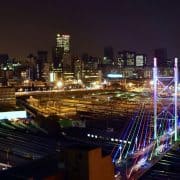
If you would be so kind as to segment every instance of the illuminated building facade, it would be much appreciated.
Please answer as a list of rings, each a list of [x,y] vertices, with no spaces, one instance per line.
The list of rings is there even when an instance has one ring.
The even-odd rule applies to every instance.
[[[47,66],[48,58],[48,52],[46,51],[38,51],[37,54],[37,79],[45,81],[43,80],[45,80],[44,77],[44,69],[48,69],[45,67]]]
[[[38,65],[37,67],[37,59],[33,54],[29,54],[27,57],[27,60],[28,70],[29,68],[28,72],[29,76],[28,74],[29,77],[25,77],[25,80],[27,78],[33,80],[37,80],[37,71],[40,71],[38,70],[37,69]],[[25,71],[26,73],[26,70],[22,70]]]
[[[82,67],[81,65],[82,69],[82,80],[85,85],[85,86],[90,87],[96,86],[101,83],[101,72],[98,67],[99,62],[99,58],[90,56],[86,53],[85,52],[82,56]]]
[[[82,79],[82,72],[83,66],[82,59],[78,57],[73,57],[73,70],[75,77],[75,79],[79,80],[77,79]]]
[[[89,56],[89,55],[85,53],[85,54],[82,55],[82,61],[84,65],[83,67],[85,67],[82,69],[87,70],[97,70],[98,69],[99,59],[96,57]]]
[[[135,60],[136,54],[135,52],[127,51],[121,51],[123,52],[118,52],[118,65],[121,67],[134,67],[135,65]]]
[[[70,35],[63,35],[57,34],[56,39],[56,47],[60,47],[63,48],[64,52],[66,52],[66,53],[70,51]]]
[[[120,52],[118,52],[117,63],[117,67],[119,68],[121,68],[125,67],[125,63],[124,54]]]
[[[4,107],[5,106],[15,107],[16,105],[15,89],[16,88],[6,87],[0,87],[0,105]]]
[[[8,55],[9,54],[0,54],[0,84],[3,85],[7,85],[7,80],[9,79],[13,79],[13,74],[14,76],[13,71],[14,70],[13,63],[13,59],[10,59]]]
[[[135,59],[135,66],[138,67],[143,67],[147,65],[147,60],[145,55],[141,54],[136,54]]]
[[[46,82],[49,82],[50,78],[49,76],[50,72],[50,64],[46,62],[46,63],[43,64],[43,67],[41,72],[42,74],[41,75],[41,79]]]
[[[63,78],[63,73],[71,72],[72,70],[72,65],[70,53],[70,35],[63,35],[57,34],[56,39],[56,46],[57,47],[53,48],[53,69],[57,72],[59,72],[59,78]]]
[[[147,65],[147,60],[145,55],[143,54],[139,54],[135,52],[129,51],[121,51],[123,52],[118,52],[117,64],[119,68],[130,67],[143,67]]]
[[[55,43],[57,44],[55,48],[53,48],[52,57],[53,55],[52,59],[53,57],[53,68],[56,69],[60,69],[62,72],[62,64],[63,52],[63,48],[60,46],[59,45],[60,42],[58,41]],[[58,40],[57,38],[56,40]]]
[[[117,69],[123,74],[123,78],[143,78],[148,75],[145,75],[145,69],[148,69],[144,67],[148,66],[147,65],[147,60],[146,55],[137,53],[136,52],[128,51],[120,51],[119,53],[118,51],[117,64]]]

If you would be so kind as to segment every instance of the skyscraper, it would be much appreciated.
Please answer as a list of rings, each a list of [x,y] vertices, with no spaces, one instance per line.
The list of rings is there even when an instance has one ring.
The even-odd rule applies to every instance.
[[[56,41],[56,47],[57,47],[61,48],[59,47],[63,48],[64,52],[66,52],[66,53],[70,51],[70,35],[63,35],[57,34]]]
[[[114,55],[113,48],[110,46],[104,48],[104,53],[103,64],[106,65],[113,65],[114,61]]]
[[[58,70],[62,72],[67,70],[67,69],[69,70],[71,65],[70,50],[70,35],[63,35],[57,34],[56,39],[56,46],[53,50],[53,65],[54,69]]]
[[[0,54],[0,65],[1,65],[5,66],[7,63],[9,58],[8,54]]]
[[[121,51],[123,52],[118,52],[118,66],[121,67],[134,67],[135,65],[135,57],[136,53],[131,51]]]
[[[62,40],[63,44],[62,44],[64,49],[64,53],[69,53],[70,51],[70,35],[62,35],[62,38],[63,42]]]
[[[47,63],[48,56],[48,52],[46,51],[38,51],[37,54],[37,78],[43,80],[43,76],[42,78],[43,74],[43,70],[45,63]]]

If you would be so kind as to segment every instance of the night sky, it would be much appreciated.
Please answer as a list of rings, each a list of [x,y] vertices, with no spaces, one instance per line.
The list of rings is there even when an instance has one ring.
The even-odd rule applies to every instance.
[[[30,53],[36,53],[37,50],[48,50],[51,54],[51,49],[55,44],[56,33],[69,34],[71,35],[71,48],[73,54],[79,54],[86,52],[94,56],[102,56],[104,46],[112,46],[116,52],[125,49],[145,53],[151,57],[155,48],[167,48],[169,57],[174,56],[180,56],[180,1],[176,0],[92,0],[24,0],[0,0],[0,53],[8,53],[12,57],[25,57]]]

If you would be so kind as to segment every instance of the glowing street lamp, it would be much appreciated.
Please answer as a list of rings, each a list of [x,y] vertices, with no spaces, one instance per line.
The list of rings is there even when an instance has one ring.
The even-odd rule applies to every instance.
[[[82,80],[80,79],[78,79],[77,82],[79,84],[83,84]]]
[[[128,82],[128,86],[131,88],[133,85],[134,84],[130,82],[129,84]]]
[[[63,82],[61,81],[59,81],[56,83],[57,87],[58,89],[59,87],[59,89],[63,87]]]
[[[149,83],[152,87],[154,83],[152,79]]]

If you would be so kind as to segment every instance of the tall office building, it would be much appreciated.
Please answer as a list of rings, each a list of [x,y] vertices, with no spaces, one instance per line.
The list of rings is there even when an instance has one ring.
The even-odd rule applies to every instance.
[[[82,59],[76,56],[75,56],[71,58],[73,59],[72,60],[73,64],[72,62],[73,66],[73,69],[74,75],[76,79],[82,79],[82,75],[83,65]]]
[[[118,52],[117,63],[117,67],[120,68],[126,67],[125,66],[125,56],[123,52]]]
[[[135,59],[135,66],[138,67],[143,67],[147,65],[147,59],[146,55],[142,54],[136,54]]]
[[[56,47],[60,47],[63,48],[64,52],[69,52],[70,50],[70,35],[63,35],[57,34],[56,39]]]
[[[87,53],[82,54],[82,58],[81,56],[82,60],[83,64],[84,64],[84,68],[82,69],[87,70],[97,70],[98,69],[99,59],[96,57],[89,56]]]
[[[69,53],[70,49],[70,35],[62,35],[63,43],[64,52],[67,53]]]
[[[43,70],[46,63],[47,65],[48,59],[48,52],[46,51],[38,51],[37,54],[37,78],[41,80],[45,80],[43,78]]]
[[[29,79],[33,80],[33,81],[38,79],[37,70],[37,57],[35,55],[31,54],[30,53],[27,57],[27,63],[29,70],[28,69],[29,73],[28,71],[29,75]]]
[[[6,66],[7,63],[9,58],[8,54],[0,54],[0,65],[2,66]]]
[[[16,99],[15,92],[15,88],[9,87],[0,87],[0,103],[1,107],[15,107],[16,105]]]
[[[63,58],[62,65],[63,73],[71,73],[72,71],[72,62],[70,52],[70,35],[62,35],[62,40],[63,54]]]
[[[63,35],[57,34],[56,39],[56,46],[53,50],[53,65],[54,69],[55,69],[61,72],[61,73],[65,71],[70,71],[71,69],[71,65],[70,48],[70,35]]]
[[[135,52],[127,51],[121,51],[123,52],[118,52],[118,66],[121,67],[134,67],[135,65],[135,60],[136,54]]]
[[[107,47],[105,47],[104,50],[104,54],[103,63],[101,64],[106,65],[113,65],[114,61],[114,55],[113,48],[109,46]]]
[[[8,64],[9,60],[9,58],[8,54],[0,54],[0,84],[7,85],[7,79],[11,76],[12,78],[12,75],[9,74],[12,74],[12,72],[9,68]]]
[[[52,50],[52,55],[53,65],[53,69],[57,69],[55,70],[60,69],[62,72],[62,66],[63,52],[63,48],[59,47],[54,47]]]

